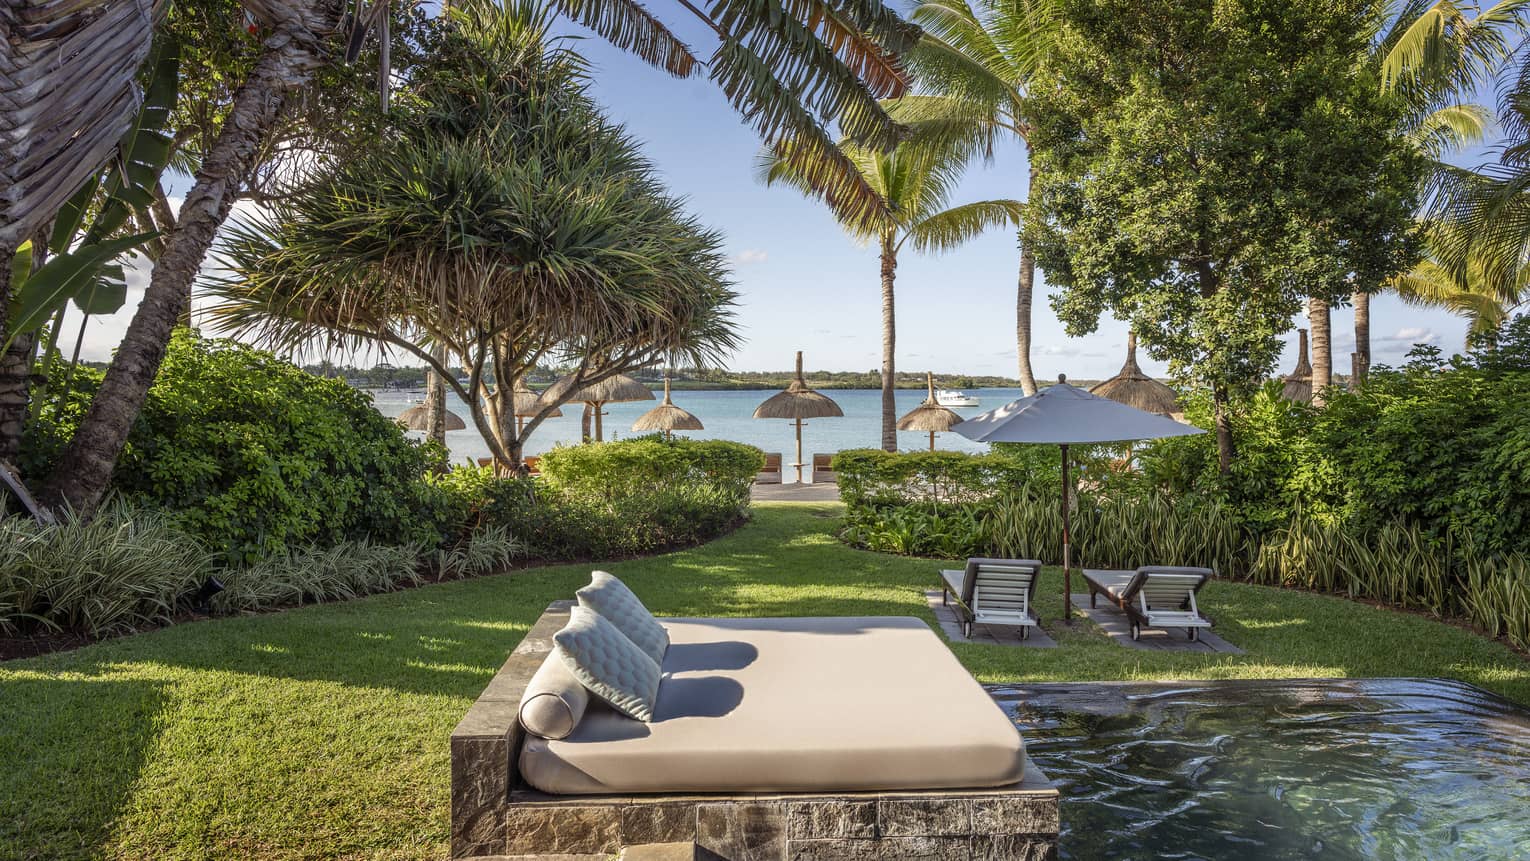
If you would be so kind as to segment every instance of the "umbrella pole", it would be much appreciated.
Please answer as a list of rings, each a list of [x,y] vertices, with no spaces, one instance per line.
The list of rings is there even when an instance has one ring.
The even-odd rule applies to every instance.
[[[603,441],[602,417],[604,404],[601,402],[596,402],[592,404],[594,411],[594,424],[597,442]]]
[[[1065,582],[1064,599],[1064,619],[1066,624],[1072,625],[1071,600],[1071,539],[1070,532],[1071,522],[1069,498],[1071,486],[1068,453],[1068,444],[1060,445],[1062,462],[1062,500],[1063,534],[1062,556]]]
[[[935,449],[935,443],[936,431],[929,431],[929,450],[933,452]]]
[[[803,482],[802,467],[802,429],[804,422],[800,417],[794,420],[796,435],[796,456],[795,460],[796,480],[799,485]]]

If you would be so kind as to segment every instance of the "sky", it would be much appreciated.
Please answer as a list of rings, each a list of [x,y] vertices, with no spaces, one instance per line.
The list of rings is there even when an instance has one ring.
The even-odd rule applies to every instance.
[[[638,138],[669,186],[703,222],[724,235],[740,301],[738,316],[743,345],[728,364],[736,370],[782,370],[791,367],[794,350],[803,349],[810,370],[872,370],[880,367],[881,335],[879,269],[876,252],[848,237],[823,206],[786,187],[766,187],[754,174],[761,141],[732,110],[717,87],[702,77],[679,81],[589,36],[574,45],[592,64],[593,94],[611,116]],[[900,255],[897,285],[897,366],[899,370],[1016,376],[1015,317],[1018,253],[1014,232],[996,229],[942,256]],[[1044,273],[1038,272],[1034,306],[1032,362],[1037,378],[1100,379],[1118,372],[1124,355],[1126,328],[1108,317],[1092,335],[1069,339],[1050,308]],[[1446,312],[1409,307],[1385,294],[1371,302],[1374,364],[1397,364],[1417,342],[1439,345],[1447,354],[1463,350],[1466,322]],[[1018,142],[1001,146],[991,164],[974,166],[950,200],[953,205],[982,199],[1025,196],[1026,159]],[[123,335],[148,277],[146,269],[131,269],[128,305],[115,315],[90,319],[81,353],[86,359],[105,360]],[[1336,308],[1332,315],[1335,372],[1346,373],[1354,344],[1351,309]],[[712,46],[673,3],[660,5],[681,36],[705,57]],[[1295,330],[1276,373],[1287,373],[1295,363]],[[184,193],[190,182],[183,177],[169,185],[172,196]],[[1162,375],[1165,366],[1142,358],[1145,371]],[[78,316],[66,322],[65,341],[75,337]]]

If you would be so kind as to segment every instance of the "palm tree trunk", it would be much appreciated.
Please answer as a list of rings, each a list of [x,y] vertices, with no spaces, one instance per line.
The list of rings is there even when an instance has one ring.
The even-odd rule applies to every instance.
[[[157,373],[172,332],[190,298],[190,288],[221,224],[225,221],[257,153],[273,127],[288,92],[305,84],[325,59],[325,46],[319,32],[332,32],[338,20],[339,7],[320,0],[292,20],[281,22],[264,42],[261,57],[237,92],[215,143],[205,157],[178,216],[178,223],[153,271],[144,296],[102,384],[78,430],[61,457],[43,491],[43,504],[53,508],[68,506],[85,515],[93,512],[107,491],[114,466]]]
[[[895,315],[894,290],[896,267],[896,248],[892,235],[883,235],[881,250],[882,330],[882,356],[881,443],[884,450],[894,453],[897,449],[895,386]]]
[[[1353,294],[1355,341],[1356,342],[1352,386],[1364,385],[1371,362],[1370,303],[1370,293],[1362,291],[1358,291]]]
[[[37,340],[36,333],[18,334],[0,359],[0,463],[15,464],[21,449],[22,438],[30,412]],[[0,295],[0,344],[9,338],[5,311],[9,306],[9,288],[14,249],[5,249],[9,252],[0,256],[4,264],[0,271],[4,276],[4,288]],[[31,272],[35,273],[47,262],[49,251],[47,243],[53,220],[49,218],[44,226],[38,228],[32,238]],[[60,313],[54,320],[55,333],[62,318]]]
[[[1023,393],[1028,396],[1036,393],[1037,388],[1031,364],[1032,314],[1034,279],[1036,266],[1034,255],[1022,232],[1019,239],[1020,259],[1019,283],[1017,293],[1017,316],[1016,325],[1019,379]],[[1029,199],[1035,183],[1036,171],[1031,168],[1027,195]]]
[[[1332,383],[1332,348],[1330,307],[1328,301],[1311,296],[1308,303],[1308,313],[1312,347],[1312,403],[1316,406],[1321,406],[1326,400],[1326,390]]]

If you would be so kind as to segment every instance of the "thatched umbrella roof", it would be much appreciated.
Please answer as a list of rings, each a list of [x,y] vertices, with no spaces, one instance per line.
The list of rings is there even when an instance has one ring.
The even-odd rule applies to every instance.
[[[962,416],[939,404],[936,399],[933,386],[933,374],[927,372],[928,398],[897,421],[896,428],[903,431],[938,432],[946,432],[964,420]]]
[[[528,387],[522,379],[517,379],[512,395],[514,415],[521,418],[535,417],[540,412],[544,405],[539,394]],[[551,412],[547,413],[547,418],[555,418],[563,416],[561,409],[554,407]]]
[[[1145,374],[1136,362],[1136,333],[1128,333],[1127,356],[1122,369],[1117,375],[1090,388],[1088,392],[1146,412],[1167,416],[1179,412],[1178,397],[1173,389]]]
[[[422,403],[409,408],[397,417],[397,421],[410,431],[428,431],[428,406]],[[462,418],[449,410],[445,410],[445,430],[450,431],[466,429],[466,424]]]
[[[836,402],[808,387],[803,377],[803,354],[799,350],[796,355],[796,377],[785,390],[772,396],[757,407],[752,416],[757,419],[786,419],[791,420],[843,416],[842,411]]]
[[[635,421],[632,427],[633,431],[663,431],[666,435],[675,430],[700,430],[704,429],[701,421],[694,415],[672,403],[670,395],[670,382],[667,375],[664,381],[664,398],[662,403],[646,412]]]
[[[653,390],[631,377],[621,373],[595,383],[589,384],[565,396],[573,386],[573,376],[567,376],[560,379],[542,393],[542,399],[546,402],[566,401],[599,404],[648,400],[654,400]]]
[[[1313,370],[1309,360],[1308,346],[1308,329],[1299,329],[1299,348],[1297,364],[1293,372],[1284,378],[1283,397],[1291,401],[1312,402],[1312,380]]]

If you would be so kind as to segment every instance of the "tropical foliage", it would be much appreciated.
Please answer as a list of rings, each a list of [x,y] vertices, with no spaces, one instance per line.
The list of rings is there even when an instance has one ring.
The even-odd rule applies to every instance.
[[[1061,2],[1058,35],[1026,102],[1037,178],[1024,229],[1057,292],[1053,305],[1072,336],[1092,332],[1105,311],[1131,324],[1151,357],[1168,360],[1173,374],[1212,391],[1222,469],[1230,468],[1233,450],[1227,409],[1233,397],[1248,394],[1269,374],[1302,296],[1342,299],[1354,283],[1379,283],[1411,264],[1416,247],[1411,221],[1421,165],[1416,152],[1395,134],[1403,104],[1381,91],[1379,74],[1355,70],[1371,5],[1363,2],[1181,3],[1167,2]]]
[[[890,152],[870,149],[851,140],[841,141],[840,150],[882,202],[884,215],[871,220],[845,208],[818,184],[809,159],[796,140],[784,142],[761,156],[760,172],[766,183],[785,183],[810,196],[823,198],[851,235],[878,247],[880,263],[882,328],[881,407],[881,439],[884,450],[897,450],[895,386],[896,325],[895,284],[898,255],[905,246],[921,252],[948,251],[994,226],[1016,223],[1021,204],[1009,199],[984,200],[946,208],[967,161],[967,155],[937,137],[927,144],[907,143]]]
[[[221,301],[212,311],[224,328],[284,350],[316,342],[336,349],[370,346],[404,351],[430,364],[470,407],[474,424],[499,462],[507,468],[519,466],[522,442],[558,404],[551,399],[522,424],[516,419],[512,393],[517,383],[544,358],[573,362],[573,389],[671,356],[706,364],[734,347],[730,291],[718,235],[702,228],[661,185],[632,137],[602,116],[585,91],[581,60],[565,49],[547,45],[548,18],[507,15],[484,1],[452,9],[453,21],[400,98],[394,130],[366,151],[324,170],[262,213],[233,225],[219,255],[227,274],[209,284]],[[465,367],[469,380],[462,384],[447,366]]]
[[[443,539],[433,511],[439,503],[420,475],[444,460],[445,453],[412,443],[397,425],[377,412],[367,395],[339,381],[315,377],[274,356],[235,343],[203,340],[186,330],[177,333],[113,478],[117,492],[176,514],[177,523],[233,564],[247,563],[314,544],[325,545],[372,536],[395,543],[434,547]],[[30,428],[24,465],[28,475],[44,475],[87,408],[99,382],[100,374],[81,368],[67,403],[50,405]]]

